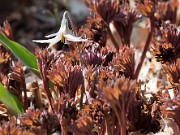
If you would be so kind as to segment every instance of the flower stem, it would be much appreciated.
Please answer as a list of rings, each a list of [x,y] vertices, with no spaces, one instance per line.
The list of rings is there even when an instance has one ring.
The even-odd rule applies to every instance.
[[[79,44],[77,42],[76,44],[78,48],[78,50],[80,65],[82,72],[84,68],[84,66],[82,56],[81,48]],[[71,27],[75,35],[76,37],[77,35],[77,31],[76,33],[75,27],[73,23],[72,18],[69,12],[67,11],[65,11],[64,16],[65,14],[68,18],[70,22]],[[81,90],[80,105],[81,110],[83,106],[83,97],[85,90],[85,88],[83,84]],[[85,78],[84,79],[85,81]]]
[[[72,20],[72,18],[69,12],[67,11],[65,11],[64,15],[67,16],[70,22],[70,24],[75,35],[76,36],[77,36],[77,32],[76,32],[74,24]],[[82,68],[83,64],[83,61],[81,56],[82,56],[81,50],[79,44],[78,43],[76,44],[78,48],[78,52],[80,61],[80,65]]]
[[[148,52],[149,45],[150,45],[154,30],[154,25],[152,20],[151,22],[151,30],[149,34],[148,35],[144,49],[140,59],[140,61],[134,75],[134,79],[138,79],[139,74],[143,63],[146,55],[147,50]]]
[[[117,51],[119,50],[119,46],[114,37],[109,27],[107,27],[107,32],[113,44]]]
[[[124,104],[122,107],[121,113],[119,115],[121,123],[120,121],[119,125],[120,123],[120,129],[121,135],[126,135],[126,134],[127,120],[125,108]]]
[[[110,126],[108,118],[106,118],[105,121],[106,133],[108,135],[113,135],[111,133]]]
[[[28,104],[27,91],[26,86],[24,81],[23,84],[21,85],[23,85],[24,99],[24,109],[27,109],[28,108]],[[24,73],[23,72],[23,74],[24,74]]]
[[[61,127],[62,135],[68,135],[68,131],[66,127],[62,126]]]

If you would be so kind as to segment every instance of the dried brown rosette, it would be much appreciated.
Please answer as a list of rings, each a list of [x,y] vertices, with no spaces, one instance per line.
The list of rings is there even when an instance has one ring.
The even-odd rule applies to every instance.
[[[169,64],[168,63],[164,65],[163,64],[163,68],[167,74],[170,82],[173,86],[178,87],[176,86],[180,86],[180,58],[178,58],[175,63]]]
[[[175,123],[176,123],[179,130],[178,133],[180,130],[180,114],[179,116],[180,112],[180,90],[178,87],[178,92],[174,94],[174,96],[175,97],[171,98],[167,90],[165,93],[166,94],[161,94],[161,96],[160,100],[162,104],[160,107],[161,112],[163,115],[163,117],[173,119]],[[174,88],[173,91],[175,91]]]
[[[3,135],[9,135],[7,134],[12,135],[10,134],[20,135],[24,132],[22,130],[19,125],[18,127],[17,124],[17,119],[15,117],[11,117],[8,122],[2,121],[0,125],[0,134]],[[26,133],[28,133],[27,131]]]
[[[176,61],[176,59],[180,57],[180,27],[175,26],[177,25],[167,23],[163,23],[160,31],[162,36],[162,39],[156,41],[154,47],[152,48],[152,52],[155,56],[157,59],[157,61],[161,61],[163,63],[169,62],[171,63]]]
[[[124,75],[125,77],[133,79],[134,75],[135,61],[134,51],[133,48],[129,48],[128,46],[124,46],[119,49],[119,53],[116,53],[116,54],[113,59],[111,63],[111,64],[115,69],[116,70],[118,71],[120,75]]]
[[[131,80],[124,77],[122,77],[115,80],[114,85],[113,82],[113,81],[108,80],[107,84],[103,84],[103,82],[99,85],[99,89],[103,91],[104,98],[105,98],[108,103],[109,103],[111,108],[112,108],[116,115],[118,120],[119,126],[119,128],[121,132],[121,134],[126,134],[127,126],[127,120],[128,120],[127,116],[130,108],[129,108],[132,103],[133,102],[135,98],[136,88],[136,82]],[[111,83],[112,85],[110,85]]]
[[[66,95],[62,94],[60,95],[59,95],[57,99],[52,99],[52,105],[54,109],[54,112],[58,119],[59,123],[61,127],[61,131],[63,135],[68,135],[68,130],[69,130],[68,128],[71,123],[71,120],[75,120],[76,119],[77,111],[77,101],[76,101],[67,94]]]
[[[136,4],[137,4],[137,8],[142,14],[143,15],[147,17],[151,17],[150,18],[154,17],[155,10],[155,6],[157,3],[157,1],[155,0],[142,0],[144,1],[140,0],[135,0]]]
[[[23,68],[23,64],[22,66],[21,62],[18,62],[14,65],[16,66],[11,67],[11,71],[8,75],[8,90],[19,99],[19,102],[20,100],[23,104],[24,101],[24,106],[26,110],[28,108],[28,104],[27,93],[25,79]],[[21,96],[24,95],[24,98]]]
[[[122,44],[126,44],[126,45],[130,46],[131,33],[132,33],[133,28],[133,24],[136,20],[140,18],[140,16],[139,16],[137,11],[129,8],[129,6],[123,5],[121,9],[117,15],[117,16],[114,17],[114,23],[113,23],[119,34],[121,38]]]
[[[162,1],[158,2],[158,4],[156,6],[156,11],[155,13],[156,25],[159,30],[159,26],[160,27],[162,22],[170,21],[168,22],[175,24],[176,22],[177,15],[178,5],[178,0],[170,0],[168,1]]]
[[[86,27],[85,28],[85,32],[88,37],[89,37],[95,42],[99,43],[100,46],[104,46],[106,45],[107,35],[107,30],[106,26],[102,20],[97,20],[92,18],[88,18]]]
[[[154,55],[158,62],[160,62],[164,63],[169,61],[173,61],[175,60],[174,55],[174,50],[172,44],[168,43],[164,43],[162,44],[158,42],[156,43],[155,44],[155,45],[152,49],[152,54]]]
[[[114,1],[106,0],[101,0],[97,1],[91,0],[84,0],[85,3],[87,7],[89,7],[97,16],[96,18],[102,19],[107,25],[108,26],[109,24],[117,14],[119,10],[118,0],[112,0]]]
[[[9,51],[2,46],[0,42],[0,73],[6,75],[7,75],[10,70],[11,60],[15,58],[10,54],[10,51]],[[2,27],[0,27],[0,33],[4,34],[6,36],[10,39],[14,39],[13,38],[11,27],[7,20],[5,21],[4,22]]]
[[[58,89],[57,93],[60,93],[69,94],[70,98],[75,98],[75,95],[76,93],[83,84],[83,77],[82,72],[80,66],[77,65],[73,66],[70,64],[66,63],[66,62],[59,59],[56,64],[57,65],[53,65],[49,71],[48,69],[48,73],[47,77],[56,85]]]

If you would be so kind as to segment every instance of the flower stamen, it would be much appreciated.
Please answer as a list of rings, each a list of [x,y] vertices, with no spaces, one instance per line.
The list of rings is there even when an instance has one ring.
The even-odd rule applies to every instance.
[[[65,37],[63,33],[62,36],[60,40],[62,43],[65,43]]]

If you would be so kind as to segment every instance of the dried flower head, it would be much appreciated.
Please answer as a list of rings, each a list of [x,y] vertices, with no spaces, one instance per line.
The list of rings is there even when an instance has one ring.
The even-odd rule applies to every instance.
[[[104,26],[105,23],[105,27],[110,39],[111,39],[111,40],[113,44],[112,44],[117,50],[119,49],[119,45],[115,39],[109,27],[110,24],[114,19],[115,18],[121,19],[121,15],[118,14],[119,10],[119,2],[116,0],[111,1],[109,0],[108,1],[106,0],[95,1],[91,0],[85,0],[85,4],[92,10],[95,16],[94,18],[97,20],[98,20],[98,22],[102,21]]]
[[[177,125],[179,130],[180,130],[180,114],[179,116],[180,110],[180,92],[179,94],[180,89],[178,89],[178,91],[174,98],[172,99],[169,97],[161,95],[162,96],[160,101],[164,104],[159,108],[161,109],[161,113],[162,113],[164,117],[171,118],[174,120]]]
[[[37,134],[50,134],[54,132],[55,130],[59,125],[57,117],[54,117],[56,116],[52,114],[50,115],[46,110],[42,111],[38,109],[29,108],[25,111],[27,112],[20,116],[19,115],[20,124],[22,129],[30,130],[32,133]]]
[[[94,128],[101,127],[104,121],[104,117],[105,113],[104,110],[103,105],[100,101],[96,100],[93,100],[91,104],[85,105],[83,110],[80,112],[79,117],[90,116],[92,118],[93,122]]]
[[[100,58],[100,53],[98,48],[91,46],[93,47],[86,49],[88,50],[84,50],[84,52],[82,54],[83,62],[84,66],[88,67],[89,66],[94,66],[92,67],[101,65],[102,61],[101,56]]]
[[[136,20],[140,18],[140,16],[138,16],[138,12],[129,8],[129,7],[124,5],[124,7],[121,7],[123,8],[119,11],[118,15],[114,18],[114,25],[118,32],[121,38],[122,42],[122,44],[126,44],[126,45],[130,46],[130,41],[131,35],[133,28],[133,24]]]
[[[27,112],[20,117],[20,121],[25,127],[25,125],[30,128],[34,126],[34,125],[39,126],[41,126],[40,118],[41,112],[40,110],[36,110],[31,108],[29,108],[25,111]]]
[[[6,75],[10,70],[10,59],[11,55],[10,54],[4,47],[0,46],[0,70],[1,74],[2,74]]]
[[[1,45],[1,42],[0,44],[0,70],[2,74],[7,75],[10,70],[10,64],[12,59],[13,59],[15,58],[11,55],[10,51],[9,51]],[[0,27],[0,33],[4,34],[6,36],[10,39],[13,39],[12,30],[11,32],[11,27],[7,20],[5,22],[4,20],[3,27]]]
[[[11,117],[9,121],[8,122],[2,121],[2,123],[0,125],[0,133],[1,135],[5,135],[10,134],[8,135],[14,134],[18,135],[22,134],[22,130],[19,125],[18,127],[16,121],[18,120],[14,117]]]
[[[158,4],[156,6],[155,18],[156,20],[157,26],[160,27],[162,22],[164,22],[168,21],[173,24],[177,23],[176,22],[177,15],[178,5],[178,0],[172,0],[168,1],[162,1],[158,2]]]
[[[112,83],[114,82],[109,82],[106,84],[100,84],[100,86],[99,88],[103,90],[104,96],[107,101],[110,105],[111,109],[112,108],[116,115],[117,116],[121,131],[121,134],[125,134],[126,133],[127,125],[127,117],[129,110],[129,108],[131,104],[134,100],[136,91],[136,85],[135,81],[131,81],[131,80],[124,77],[122,77],[117,79],[116,80],[114,84],[113,85]],[[113,86],[109,85],[108,84],[112,84],[112,85]]]
[[[106,45],[107,35],[107,31],[106,26],[102,20],[97,20],[92,18],[88,18],[86,28],[85,27],[86,31],[85,30],[86,34],[87,36],[88,34],[88,38],[89,37],[95,42],[99,43],[100,46],[104,46]]]
[[[110,1],[112,0],[101,0],[97,1],[91,0],[84,0],[85,3],[87,7],[88,7],[94,12],[98,19],[102,19],[107,25],[108,26],[109,24],[117,14],[119,9],[118,8],[118,1],[116,0]]]
[[[180,85],[180,58],[178,58],[175,63],[163,65],[163,67],[169,78],[170,83],[175,86]]]
[[[27,135],[43,134],[44,133],[40,130],[43,130],[39,128],[41,127],[36,127],[29,129],[27,129],[19,124],[17,124],[17,119],[14,117],[10,117],[10,120],[7,122],[3,121],[1,125],[0,132],[0,134],[5,135],[13,135],[11,134],[16,135],[23,135],[21,134],[25,135],[29,134]]]
[[[68,132],[68,126],[70,125],[71,121],[71,120],[76,119],[77,111],[77,107],[76,109],[77,102],[72,98],[67,94],[66,95],[62,94],[63,95],[59,95],[57,99],[52,99],[52,105],[54,109],[56,115],[58,119],[59,123],[61,126],[61,131],[63,135],[66,135]]]
[[[0,114],[1,116],[0,121],[2,121],[2,120],[7,118],[8,114],[9,113],[7,108],[6,107],[2,102],[0,105]]]
[[[102,49],[101,47],[100,53],[102,58],[102,62],[103,66],[108,66],[108,65],[112,60],[115,53],[116,52],[114,52],[110,49],[109,51],[108,48],[103,47]]]
[[[168,43],[164,43],[162,44],[157,42],[154,47],[153,49],[152,47],[152,54],[154,55],[158,62],[160,62],[164,63],[168,61],[173,61],[175,59],[174,56],[174,50],[172,44]]]
[[[162,61],[162,63],[169,62],[173,62],[178,58],[180,57],[180,27],[178,27],[175,25],[167,23],[163,23],[160,31],[162,35],[162,37],[161,41],[156,41],[153,49],[153,53],[157,59],[158,61]]]
[[[21,102],[24,101],[24,107],[27,108],[28,106],[27,99],[26,86],[24,73],[23,69],[23,65],[19,62],[17,63],[16,63],[14,67],[11,67],[11,71],[8,75],[8,90],[20,100]],[[24,95],[24,99],[22,98],[22,94]]]
[[[37,58],[38,66],[40,73],[43,83],[44,89],[48,98],[49,102],[52,108],[51,101],[52,96],[49,85],[49,81],[47,77],[48,72],[46,72],[50,69],[51,65],[54,61],[54,59],[55,59],[53,54],[49,55],[51,54],[49,54],[47,49],[41,50],[37,48],[35,51],[36,56]]]
[[[126,46],[124,46],[119,49],[119,53],[116,54],[112,61],[111,66],[112,64],[115,69],[116,70],[118,71],[120,75],[124,75],[125,77],[130,78],[132,79],[134,75],[135,61],[134,55],[134,51],[133,48],[130,48]]]
[[[142,0],[144,1],[140,0],[135,0],[137,5],[137,8],[143,15],[152,18],[150,17],[154,17],[155,7],[156,3],[157,4],[155,0]]]
[[[72,65],[62,61],[63,60],[58,60],[56,65],[53,65],[51,69],[49,71],[48,69],[48,74],[47,76],[55,85],[59,87],[59,92],[57,93],[61,93],[61,92],[65,94],[69,94],[71,98],[75,97],[75,95],[77,91],[83,84],[83,77],[82,72],[80,66],[77,65],[73,66]]]
[[[174,53],[175,57],[180,57],[180,25],[179,27],[173,24],[165,23],[163,24],[162,25],[162,29],[161,31],[164,36],[166,42],[171,43],[174,49]]]
[[[6,19],[3,24],[3,27],[0,27],[0,33],[4,34],[5,36],[12,40],[13,38],[13,36],[10,24],[9,23]]]
[[[93,128],[93,121],[91,117],[89,116],[84,116],[86,117],[81,117],[75,121],[72,121],[70,125],[68,125],[69,130],[77,135],[82,135],[86,134],[91,135],[96,135],[94,134],[96,133],[92,132]]]

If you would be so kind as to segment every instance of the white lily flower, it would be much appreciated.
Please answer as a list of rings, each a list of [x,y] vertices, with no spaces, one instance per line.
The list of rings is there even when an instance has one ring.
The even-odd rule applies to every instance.
[[[87,41],[91,42],[91,41],[87,39],[83,39],[80,37],[75,36],[72,31],[72,30],[69,29],[68,25],[68,21],[66,17],[67,11],[65,11],[63,15],[62,21],[61,22],[61,26],[58,32],[56,33],[54,33],[46,36],[44,37],[49,38],[51,39],[43,40],[33,40],[33,42],[42,43],[49,43],[48,49],[49,48],[51,47],[60,41],[63,43],[68,44],[70,42],[89,42]]]

